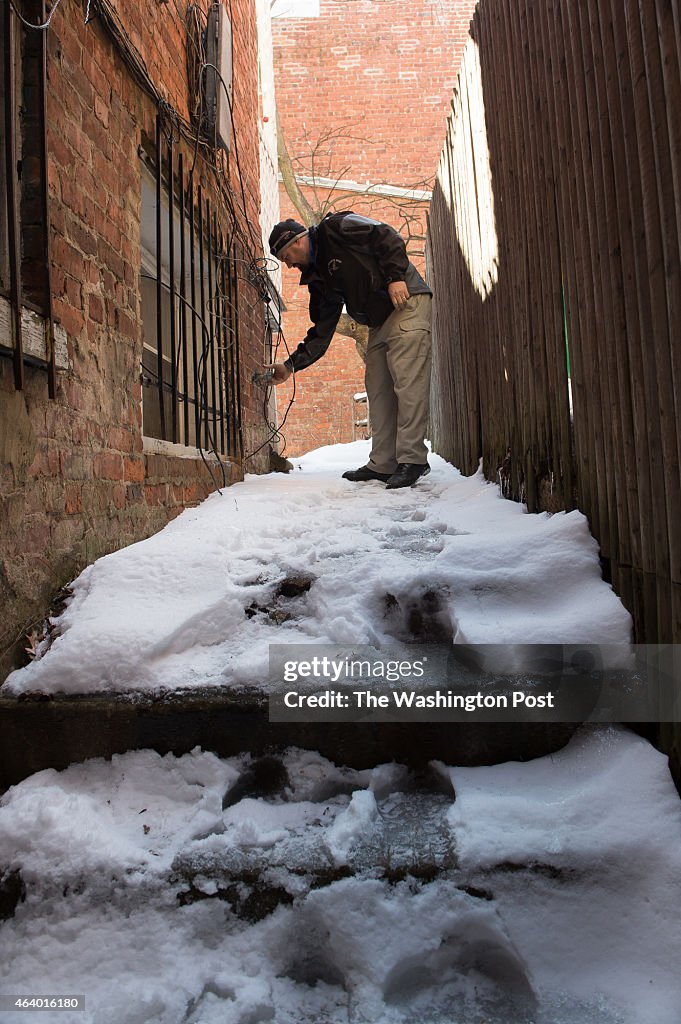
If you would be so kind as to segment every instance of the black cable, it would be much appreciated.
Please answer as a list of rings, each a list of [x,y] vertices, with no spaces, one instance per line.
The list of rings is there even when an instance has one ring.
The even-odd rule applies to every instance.
[[[223,480],[223,487],[227,488],[227,481],[224,464],[220,458],[217,449],[217,441],[212,435],[210,423],[210,405],[206,404],[204,408],[205,414],[205,428],[207,437],[213,448],[207,450],[213,453],[220,466]],[[202,346],[202,350],[197,369],[198,373],[199,393],[203,396],[203,387],[206,382],[206,373],[207,355],[208,347],[205,339]],[[199,437],[198,442],[198,447],[203,461],[219,494],[222,494],[204,454],[204,450]]]
[[[214,70],[224,90],[230,113],[234,146],[244,219],[250,235],[250,241],[245,237],[231,202],[231,196],[225,196],[225,192],[228,187],[228,176],[223,169],[217,166],[217,148],[213,144],[212,151],[213,159],[205,161],[214,175],[216,185],[226,199],[236,228],[247,249],[253,245],[257,251],[261,244],[254,233],[248,214],[242,173],[239,156],[237,135],[228,86],[217,67],[205,60],[205,51],[204,32],[198,30],[196,12],[201,10],[195,4],[191,4],[187,13],[187,27],[188,41],[196,51],[201,62],[197,72],[193,64],[189,65],[188,55],[188,70],[190,85],[195,81],[198,95],[198,117],[196,113],[197,101],[192,104],[195,122],[194,155],[190,176],[192,178],[196,162],[202,129],[204,96],[203,79],[207,68]]]
[[[190,300],[180,294],[178,290],[175,290],[175,296],[176,300],[184,305],[199,322],[203,331],[207,332],[205,321],[200,312],[191,302]],[[232,311],[238,315],[238,309],[230,301],[225,294],[216,289],[222,301],[226,303]],[[214,313],[212,309],[212,300],[209,298],[207,305],[212,316],[218,321],[227,322],[227,318]],[[140,276],[144,279],[157,283],[158,279],[155,275],[142,272]],[[229,351],[236,343],[235,341],[226,346],[219,346],[222,351]],[[161,280],[161,287],[169,294],[171,290],[170,286]],[[177,350],[180,351],[180,345]]]
[[[248,267],[248,273],[244,280],[257,290],[262,301],[269,301],[271,294],[267,276],[269,257],[256,255],[262,244],[255,234],[249,217],[233,107],[227,84],[216,66],[206,61],[203,39],[192,34],[190,19],[194,17],[194,29],[198,24],[197,14],[208,16],[196,3],[189,4],[184,22],[187,33],[188,49],[192,46],[201,63],[199,70],[197,87],[199,104],[198,122],[193,128],[160,92],[152,78],[143,57],[132,42],[115,9],[105,0],[88,0],[84,23],[89,24],[96,16],[138,86],[156,102],[167,139],[174,142],[182,138],[194,147],[194,155],[189,180],[192,181],[201,143],[201,124],[204,98],[203,77],[208,67],[214,70],[224,90],[230,114],[234,152],[243,216],[248,234],[244,230],[233,204],[233,196],[223,167],[218,167],[216,147],[203,157],[215,180],[217,197],[221,197],[229,214],[231,231],[238,236],[247,251],[254,249],[250,261],[232,258]],[[199,394],[195,399],[201,409],[207,362],[207,339],[209,335],[204,319],[183,296],[178,296],[190,309],[201,325],[202,351],[198,364]],[[48,29],[62,0],[55,1],[45,22],[36,24],[28,21],[18,9],[14,0],[8,0],[14,12],[27,28],[40,31]],[[294,389],[286,411],[278,428],[265,417],[265,421],[271,432],[266,441],[243,459],[251,458],[275,437],[283,437],[279,430],[285,422],[295,397],[295,379]],[[225,468],[217,451],[215,440],[211,435],[209,410],[207,406],[203,411],[206,417],[206,432],[222,471],[223,481],[226,487]],[[200,454],[216,487],[220,490],[205,456],[199,436],[197,440]],[[238,311],[218,287],[216,296],[238,315]],[[233,40],[233,12],[230,0],[230,25]],[[188,397],[175,390],[175,397],[186,402]],[[223,346],[222,350],[227,351],[238,342],[236,337],[229,346]],[[209,302],[210,316],[217,316],[211,307],[212,298]],[[178,370],[181,350],[178,345],[177,364]],[[188,69],[189,82],[196,81]],[[278,338],[286,342],[280,329]],[[181,16],[175,0],[176,12]]]
[[[85,15],[85,24],[90,23],[96,16],[138,85],[153,99],[166,118],[171,121],[177,133],[195,148],[194,165],[201,142],[200,123],[195,130],[167,101],[154,82],[143,58],[132,42],[116,11],[107,0],[88,0]],[[225,91],[230,112],[242,206],[248,234],[244,233],[243,228],[235,214],[228,183],[212,158],[205,161],[215,177],[217,187],[228,208],[237,231],[248,250],[253,245],[256,251],[261,248],[248,216],[243,178],[238,151],[238,143],[232,107],[226,85],[222,82]],[[30,23],[18,8],[15,0],[8,0],[15,14],[27,28],[44,32],[48,29],[62,0],[55,0],[45,23]],[[191,3],[188,8],[185,20],[188,42],[194,47],[200,60],[204,61],[203,41],[197,43],[188,25],[191,17],[199,14],[206,18],[206,13],[195,3]],[[206,65],[205,60],[198,72],[198,89],[201,105],[203,101],[201,81]],[[233,15],[230,4],[230,18],[233,25]],[[180,13],[175,0],[175,9]],[[215,69],[221,81],[219,70]]]
[[[190,97],[190,116],[193,120],[196,135],[193,158],[189,177],[192,181],[198,155],[203,115],[203,105],[204,95],[201,86],[201,77],[200,68],[205,60],[205,41],[198,15],[201,10],[193,3],[188,6],[185,21],[185,26],[187,37],[187,73],[190,90],[196,84]],[[198,92],[198,105],[196,98]]]
[[[217,490],[221,493],[219,486],[205,458],[204,450],[213,453],[220,466],[223,478],[223,487],[227,486],[225,468],[217,448],[217,442],[211,431],[210,420],[210,407],[202,402],[207,365],[207,356],[210,340],[210,333],[204,316],[185,298],[176,291],[175,298],[189,308],[193,316],[198,322],[202,334],[201,354],[197,364],[198,394],[193,397],[198,407],[202,425],[205,417],[205,428],[208,440],[213,447],[205,449],[201,442],[200,431],[196,441],[196,445]],[[175,400],[188,402],[190,397],[164,380],[161,385]],[[175,375],[179,376],[180,361],[182,354],[182,346],[178,344],[175,363]],[[158,382],[158,373],[148,368],[142,361],[141,366]],[[142,272],[141,276],[145,279],[157,282],[156,276]],[[225,353],[236,344],[236,338],[229,346],[218,346]],[[216,320],[220,318],[211,310],[212,296],[207,303],[211,314]],[[161,281],[161,287],[170,293],[170,286]],[[234,310],[233,304],[223,295],[223,300]]]
[[[166,117],[170,117],[177,132],[197,151],[201,143],[200,132],[193,129],[191,124],[169,103],[156,86],[150,75],[143,58],[133,45],[115,9],[111,7],[107,0],[90,0],[98,15],[103,27],[135,80],[141,89],[154,100],[157,106]],[[207,166],[214,176],[218,191],[231,214],[231,218],[236,224],[239,236],[242,237],[248,250],[255,241],[256,251],[258,246],[249,221],[248,226],[251,237],[249,241],[235,214],[232,200],[227,183],[214,162],[215,153],[205,155]],[[192,5],[192,11],[197,5]]]
[[[248,216],[245,192],[243,178],[239,156],[236,127],[235,125],[233,107],[229,94],[228,87],[216,65],[206,62],[201,69],[202,74],[209,68],[215,72],[224,90],[230,114],[230,119],[232,127],[232,134],[234,146],[234,151],[237,167],[237,175],[240,187],[244,218],[248,227],[254,245],[257,250],[258,246],[258,241],[254,235],[251,223]],[[230,20],[231,18],[231,2],[230,4]]]
[[[272,441],[284,440],[284,446],[280,455],[285,451],[286,443],[282,430],[295,399],[296,387],[295,374],[293,374],[293,389],[285,412],[278,426],[269,421],[267,409],[272,384],[265,389],[265,395],[263,401],[263,417],[270,433],[263,443],[242,458],[244,462],[251,459]],[[279,326],[277,334],[277,343],[271,357],[275,362],[279,345],[283,342],[289,359],[291,354],[279,320]],[[280,317],[281,311],[279,306],[278,311]]]

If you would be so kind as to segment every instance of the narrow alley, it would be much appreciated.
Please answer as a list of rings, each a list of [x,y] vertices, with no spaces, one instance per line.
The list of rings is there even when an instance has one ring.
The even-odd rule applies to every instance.
[[[80,994],[85,1010],[40,1017],[106,1024],[218,1024],[254,1022],[424,1024],[675,1024],[681,990],[668,956],[681,946],[681,928],[667,898],[681,881],[681,808],[662,753],[623,726],[575,726],[567,747],[523,763],[458,768],[456,744],[427,765],[384,763],[357,769],[298,747],[251,757],[245,732],[242,754],[223,759],[198,747],[180,756],[141,749],[36,773],[8,791],[0,807],[0,863],[4,867],[1,990],[23,992],[39,977],[42,991]],[[68,604],[28,667],[11,674],[1,693],[29,697],[107,692],[129,695],[206,687],[268,690],[274,683],[267,658],[270,643],[351,643],[410,651],[407,609],[427,592],[441,594],[440,616],[458,642],[628,643],[630,617],[600,574],[597,550],[582,513],[529,514],[478,475],[467,479],[435,455],[431,475],[408,493],[391,494],[379,483],[356,485],[340,479],[341,470],[367,453],[367,441],[320,450],[296,460],[290,475],[251,476],[183,514],[156,536],[98,560],[74,582]],[[3,1002],[3,1018],[14,1024],[26,1017]],[[304,579],[300,591],[286,597],[279,584]]]
[[[681,120],[681,0],[4,0],[0,23],[0,1024],[518,1024],[681,1024]]]

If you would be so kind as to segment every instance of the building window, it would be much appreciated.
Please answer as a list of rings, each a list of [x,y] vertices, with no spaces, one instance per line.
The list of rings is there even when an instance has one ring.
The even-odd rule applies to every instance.
[[[185,178],[182,156],[175,156],[173,143],[165,141],[157,129],[157,153],[165,152],[165,159],[156,160],[150,172],[146,166],[142,172],[142,251],[141,284],[143,332],[142,380],[143,384],[143,435],[213,453],[219,457],[242,457],[239,387],[239,325],[235,250],[218,222],[217,212],[199,188],[194,192],[191,177]]]
[[[2,64],[2,168],[0,176],[0,354],[13,358],[15,387],[23,388],[25,362],[48,368],[50,396],[55,397],[55,347],[51,303],[47,174],[46,94],[46,33],[27,28],[16,15],[12,5],[4,2],[0,16],[0,60]],[[44,4],[33,1],[23,4],[26,19],[39,23],[44,17]]]

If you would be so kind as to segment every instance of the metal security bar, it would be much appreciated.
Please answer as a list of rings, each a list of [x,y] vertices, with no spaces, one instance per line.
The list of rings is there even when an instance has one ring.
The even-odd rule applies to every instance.
[[[0,355],[9,356],[13,360],[15,389],[22,390],[24,386],[24,368],[26,364],[47,368],[49,396],[54,399],[56,392],[55,352],[49,253],[49,212],[47,170],[47,131],[46,116],[47,58],[46,33],[27,30],[21,23],[10,4],[4,3],[0,20],[3,96],[2,112],[3,164],[1,255],[0,293],[9,301],[11,329],[0,343]],[[39,314],[44,320],[44,357],[26,350],[22,321],[24,308]],[[29,17],[44,21],[46,14],[45,2],[25,4]]]
[[[143,264],[143,292],[144,355],[142,362],[143,400],[143,427],[145,435],[239,459],[243,453],[239,382],[239,321],[237,276],[238,250],[233,235],[225,233],[216,210],[200,185],[195,190],[192,174],[186,175],[182,156],[171,134],[165,135],[161,113],[156,124],[156,158],[154,162],[154,239],[148,246],[147,273]],[[146,191],[148,208],[152,189]],[[145,214],[145,194],[143,190],[143,219]]]

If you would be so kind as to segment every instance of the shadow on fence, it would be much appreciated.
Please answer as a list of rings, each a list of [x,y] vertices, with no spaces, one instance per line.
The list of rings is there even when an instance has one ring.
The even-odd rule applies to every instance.
[[[430,214],[428,249],[429,274],[435,290],[433,441],[436,449],[466,473],[475,472],[481,458],[486,477],[498,480],[506,497],[526,502],[530,511],[581,508],[600,544],[604,570],[632,614],[638,642],[681,642],[681,479],[679,473],[681,378],[681,125],[680,16],[678,0],[600,0],[592,5],[560,0],[481,0],[476,10],[453,101]]]

